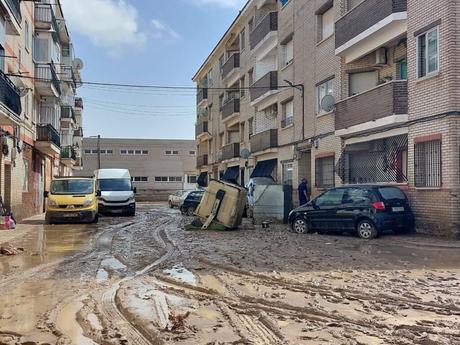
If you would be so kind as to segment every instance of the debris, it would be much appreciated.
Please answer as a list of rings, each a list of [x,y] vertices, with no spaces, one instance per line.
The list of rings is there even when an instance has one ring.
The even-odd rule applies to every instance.
[[[8,245],[0,247],[0,255],[11,256],[18,255],[19,253],[24,252],[24,248],[16,248],[11,245]]]
[[[188,310],[185,314],[178,314],[176,315],[171,313],[168,318],[172,325],[166,330],[170,331],[174,331],[183,330],[185,327],[185,319],[189,317],[190,313]]]

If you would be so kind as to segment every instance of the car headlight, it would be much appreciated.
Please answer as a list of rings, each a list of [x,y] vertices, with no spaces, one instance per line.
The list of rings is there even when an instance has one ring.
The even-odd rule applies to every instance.
[[[129,199],[129,201],[134,201],[135,200],[135,196],[131,196]]]
[[[48,204],[49,206],[53,206],[55,207],[59,206],[57,202],[55,200],[50,199],[48,200]]]
[[[86,200],[83,204],[84,207],[88,207],[92,205],[93,204],[93,200],[91,199],[87,199],[89,200]]]

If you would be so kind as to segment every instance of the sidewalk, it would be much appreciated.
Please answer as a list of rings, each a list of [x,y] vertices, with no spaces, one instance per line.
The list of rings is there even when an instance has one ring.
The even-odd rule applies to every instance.
[[[0,245],[4,245],[24,236],[28,233],[32,231],[37,229],[37,227],[44,225],[44,214],[41,215],[33,216],[33,217],[23,220],[18,224],[17,223],[16,229],[12,230],[0,230]]]

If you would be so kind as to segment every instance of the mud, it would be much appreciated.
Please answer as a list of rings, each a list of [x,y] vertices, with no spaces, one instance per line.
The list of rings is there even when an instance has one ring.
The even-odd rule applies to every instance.
[[[460,244],[416,236],[385,236],[369,243],[351,236],[297,235],[280,226],[224,232],[186,232],[181,227],[191,220],[159,203],[139,206],[139,214],[134,218],[102,218],[98,225],[37,225],[34,231],[10,244],[17,248],[24,248],[20,255],[0,257],[0,344],[81,344],[85,345],[102,344],[326,344],[460,344]]]

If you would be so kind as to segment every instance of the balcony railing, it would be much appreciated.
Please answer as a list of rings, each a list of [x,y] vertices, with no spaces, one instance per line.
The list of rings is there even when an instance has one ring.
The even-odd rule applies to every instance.
[[[360,124],[393,115],[404,115],[408,113],[408,89],[406,80],[388,82],[363,93],[351,97],[337,103],[336,108],[336,130],[343,129]]]
[[[73,68],[70,66],[65,65],[61,65],[61,80],[65,81],[66,82],[71,83],[73,89],[75,90],[76,86],[76,80]]]
[[[20,93],[18,89],[0,69],[0,102],[9,108],[19,120],[22,110],[21,105]]]
[[[83,131],[82,127],[80,127],[74,131],[74,137],[78,137],[82,138],[84,135],[83,136]]]
[[[83,109],[84,108],[83,105],[83,99],[81,98],[75,98],[75,108]]]
[[[268,73],[261,78],[252,85],[250,89],[251,101],[253,101],[257,99],[265,94],[270,91],[278,89],[278,75],[277,71],[273,71]]]
[[[76,122],[75,114],[74,111],[73,107],[69,106],[61,106],[61,118],[66,119],[71,119],[72,121]]]
[[[234,99],[230,99],[226,102],[224,104],[222,108],[222,119],[225,119],[231,116],[236,113],[240,113],[240,99],[238,98],[232,98]]]
[[[42,142],[47,142],[52,143],[57,146],[60,147],[60,135],[58,131],[50,124],[40,124],[38,125],[37,126],[37,141]]]
[[[61,159],[67,159],[76,160],[77,158],[76,150],[71,146],[68,146],[61,149]]]
[[[240,54],[238,53],[233,53],[229,58],[224,64],[222,67],[222,78],[224,78],[228,76],[233,70],[240,67]]]
[[[18,23],[21,23],[22,21],[22,17],[20,7],[20,0],[6,0],[6,2],[11,12],[15,18]]]
[[[238,143],[232,143],[223,147],[222,148],[222,159],[225,160],[240,157],[240,144]]]
[[[335,23],[335,30],[336,48],[340,47],[352,39],[379,22],[394,13],[403,12],[407,11],[407,0],[365,0],[341,18]]]
[[[290,116],[286,118],[281,121],[281,127],[284,128],[288,127],[289,126],[294,123],[293,122],[294,117],[292,116]]]
[[[45,83],[50,82],[58,93],[60,94],[61,93],[60,82],[58,78],[55,66],[53,62],[52,63],[44,64],[37,63],[35,66],[35,76],[38,82],[42,82]]]
[[[198,168],[208,165],[208,155],[206,154],[204,155],[198,156],[197,159],[197,166]]]
[[[207,99],[208,97],[208,89],[206,88],[198,88],[197,91],[197,104],[201,103],[202,101]]]
[[[54,11],[51,4],[41,3],[35,3],[35,22],[38,23],[46,23],[50,25],[54,32],[54,33],[58,33],[60,29],[56,19]]]
[[[250,140],[251,146],[251,151],[253,152],[257,152],[265,150],[271,148],[276,148],[278,145],[278,130],[276,129],[271,129],[266,131],[253,135]]]
[[[208,133],[208,122],[206,121],[199,123],[196,126],[196,137],[197,137],[202,134],[207,133]]]
[[[250,43],[251,49],[254,49],[270,32],[278,30],[278,12],[271,12],[264,17],[253,30],[250,34]]]

